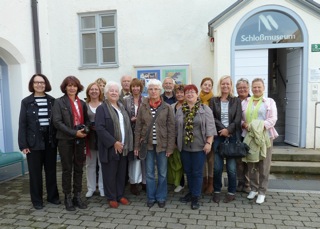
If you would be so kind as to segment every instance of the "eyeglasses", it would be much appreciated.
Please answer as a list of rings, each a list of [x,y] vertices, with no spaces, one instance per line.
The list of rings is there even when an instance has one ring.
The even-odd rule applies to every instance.
[[[34,81],[33,84],[38,85],[45,85],[45,82],[43,81]]]
[[[197,92],[193,90],[192,90],[188,91],[186,91],[185,94],[193,94]]]

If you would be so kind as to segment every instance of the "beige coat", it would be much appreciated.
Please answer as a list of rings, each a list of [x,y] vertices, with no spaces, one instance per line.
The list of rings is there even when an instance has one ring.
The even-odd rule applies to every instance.
[[[175,132],[174,115],[172,109],[170,105],[162,101],[161,106],[165,106],[160,112],[155,122],[157,143],[156,152],[162,152],[164,151],[168,153],[172,153],[174,149],[175,145]],[[135,150],[140,150],[140,143],[142,139],[144,139],[148,128],[151,123],[153,117],[152,116],[149,103],[149,98],[145,98],[142,102],[138,112],[135,129]],[[148,138],[148,150],[153,150],[152,137],[152,129]]]

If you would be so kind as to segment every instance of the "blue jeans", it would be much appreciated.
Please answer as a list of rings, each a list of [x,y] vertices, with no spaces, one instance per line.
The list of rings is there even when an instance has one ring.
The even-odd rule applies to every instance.
[[[218,151],[220,143],[224,141],[225,137],[220,136],[216,136],[214,139],[214,146],[213,144],[214,150],[214,192],[221,192],[222,184],[222,175],[224,164],[224,160],[225,159],[220,156]],[[230,158],[226,159],[226,164],[228,179],[228,192],[231,193],[235,193],[236,191],[236,159],[234,158]],[[230,137],[229,140],[231,142],[236,142],[236,137]]]
[[[167,197],[167,161],[166,152],[161,152],[157,153],[154,146],[154,150],[148,150],[146,158],[146,182],[147,196],[148,202],[162,201],[166,201]],[[155,161],[157,166],[158,180],[158,184],[156,184],[155,173]]]
[[[181,159],[183,166],[185,174],[186,173],[188,182],[189,192],[195,197],[200,197],[203,179],[203,168],[206,156],[206,155],[203,151],[195,152],[191,152],[182,150],[181,155]]]

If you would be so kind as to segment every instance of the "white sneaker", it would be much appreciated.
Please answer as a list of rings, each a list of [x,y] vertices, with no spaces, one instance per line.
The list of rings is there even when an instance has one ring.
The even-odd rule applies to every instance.
[[[257,204],[261,204],[265,202],[265,195],[263,195],[259,194],[256,201]]]
[[[89,190],[86,194],[85,196],[88,198],[92,197],[94,193],[94,191]]]
[[[174,192],[178,192],[177,193],[181,191],[184,187],[185,186],[179,186],[181,185],[177,186],[174,190]]]
[[[252,191],[250,191],[249,196],[248,194],[247,199],[251,200],[255,198],[258,194],[258,192]]]
[[[100,196],[103,197],[105,196],[104,191],[105,190],[100,190]]]

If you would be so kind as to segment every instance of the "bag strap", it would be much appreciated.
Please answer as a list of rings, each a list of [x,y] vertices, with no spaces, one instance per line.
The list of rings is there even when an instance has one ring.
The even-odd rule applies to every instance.
[[[157,110],[156,113],[151,122],[146,133],[145,140],[143,141],[147,142],[147,140],[150,134],[151,130],[151,129],[153,126],[157,117],[160,112],[164,107],[166,105],[162,104]]]

